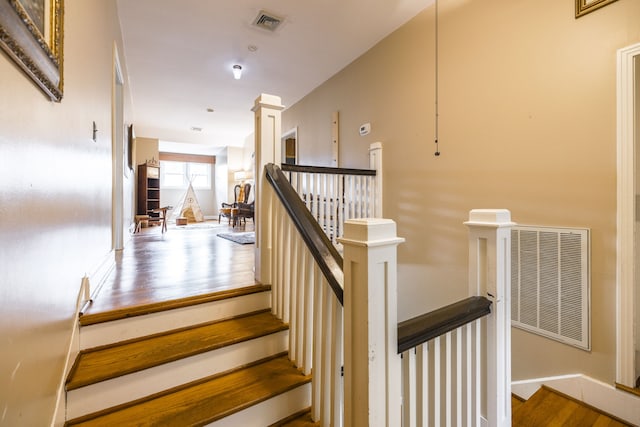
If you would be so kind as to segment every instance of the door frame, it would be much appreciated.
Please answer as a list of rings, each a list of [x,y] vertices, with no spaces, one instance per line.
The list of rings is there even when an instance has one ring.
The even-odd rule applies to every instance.
[[[634,66],[636,58],[640,58],[640,43],[618,50],[617,55],[617,229],[617,271],[616,300],[617,304],[616,371],[616,382],[632,388],[635,384],[635,338],[634,329],[635,303],[634,292],[637,272],[635,266],[636,257],[640,256],[634,249],[635,231],[636,166],[635,157],[635,138],[636,126],[634,112],[636,102],[640,103],[635,97],[635,82],[640,71]]]
[[[113,48],[113,66],[112,89],[112,249],[121,250],[124,248],[124,131],[124,80],[117,46],[114,41]]]
[[[298,128],[296,125],[295,127],[281,134],[281,154],[282,158],[281,160],[282,164],[286,164],[286,139],[295,139],[295,163],[297,166],[299,157],[298,150]]]

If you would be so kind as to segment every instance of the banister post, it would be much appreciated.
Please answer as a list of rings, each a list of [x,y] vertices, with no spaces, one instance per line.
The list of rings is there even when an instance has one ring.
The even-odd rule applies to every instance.
[[[469,295],[481,295],[492,301],[491,314],[486,318],[487,324],[486,351],[485,359],[486,365],[486,405],[485,416],[489,426],[511,426],[511,331],[510,312],[511,298],[510,294],[511,248],[511,227],[515,225],[511,220],[509,211],[502,209],[476,209],[469,212],[469,220],[465,223],[469,228]]]
[[[374,210],[373,214],[375,218],[382,218],[383,214],[383,150],[381,142],[376,142],[369,145],[369,168],[376,171],[375,181]]]
[[[400,426],[401,421],[401,360],[397,352],[397,245],[405,240],[396,236],[396,223],[388,219],[352,219],[345,221],[344,237],[339,240],[344,246],[344,382],[344,425],[354,427]]]
[[[252,110],[255,114],[255,149],[254,153],[255,169],[255,209],[254,216],[256,240],[255,249],[255,279],[261,283],[266,284],[272,284],[270,269],[272,252],[271,235],[267,225],[271,224],[272,210],[270,198],[266,197],[267,187],[264,168],[267,163],[281,164],[281,111],[285,108],[281,103],[281,98],[273,95],[261,94],[255,101]]]

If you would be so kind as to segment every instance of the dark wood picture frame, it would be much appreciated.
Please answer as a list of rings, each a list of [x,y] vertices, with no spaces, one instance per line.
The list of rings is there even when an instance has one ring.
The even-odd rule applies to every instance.
[[[52,101],[60,102],[63,95],[63,80],[62,76],[63,52],[63,26],[64,0],[50,0],[50,9],[44,11],[43,22],[35,23],[25,8],[26,0],[0,0],[0,47],[34,82]],[[45,34],[41,33],[40,28],[46,28]]]
[[[575,15],[576,19],[587,14],[618,0],[576,0]]]
[[[124,152],[126,157],[125,162],[125,171],[128,167],[128,170],[132,171],[134,170],[133,163],[133,146],[135,137],[133,124],[127,125],[127,131],[126,146]]]

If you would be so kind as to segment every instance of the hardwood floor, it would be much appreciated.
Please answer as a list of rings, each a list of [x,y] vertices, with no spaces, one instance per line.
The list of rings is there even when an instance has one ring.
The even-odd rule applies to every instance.
[[[630,425],[582,402],[577,401],[543,385],[537,392],[526,401],[513,407],[512,427],[548,427],[552,426],[573,427],[603,426],[614,427],[625,427]]]
[[[180,227],[170,224],[167,232],[162,234],[159,226],[144,228],[140,233],[133,235],[123,251],[116,253],[116,267],[99,291],[92,304],[85,309],[83,316],[89,316],[121,309],[156,304],[188,298],[193,298],[222,291],[254,285],[254,244],[243,245],[217,237],[217,233],[228,233],[253,231],[253,225],[250,221],[244,226],[234,228],[227,225],[224,220],[220,225],[216,220]]]

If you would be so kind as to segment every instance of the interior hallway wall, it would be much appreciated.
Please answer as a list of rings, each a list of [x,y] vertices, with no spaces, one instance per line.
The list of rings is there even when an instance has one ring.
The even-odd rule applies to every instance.
[[[64,45],[64,97],[61,103],[51,103],[4,54],[0,54],[0,219],[0,426],[45,426],[51,424],[56,404],[56,393],[64,375],[64,365],[75,322],[75,310],[82,277],[93,272],[106,259],[113,256],[111,231],[112,211],[111,101],[112,97],[113,43],[117,42],[119,52],[123,52],[115,0],[93,1],[67,0],[65,4]],[[125,123],[130,123],[130,94],[125,92]],[[92,124],[95,120],[98,128],[97,142],[92,141]],[[126,65],[122,56],[121,65],[126,76]]]
[[[519,224],[591,228],[592,235],[592,351],[584,351],[520,330],[513,329],[513,380],[580,372],[611,384],[615,380],[616,244],[616,50],[640,41],[640,1],[620,0],[576,20],[573,1],[450,0],[439,4],[439,157],[435,157],[435,52],[434,7],[427,9],[283,113],[282,129],[298,126],[300,164],[330,165],[331,143],[331,112],[340,111],[340,159],[342,167],[368,167],[368,144],[379,141],[384,145],[384,213],[398,223],[398,235],[407,239],[399,248],[399,321],[463,297],[467,291],[468,250],[466,221],[470,208],[508,208]],[[360,124],[371,122],[371,134],[361,138],[358,133]]]

